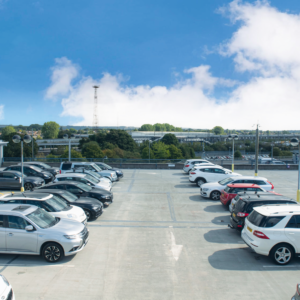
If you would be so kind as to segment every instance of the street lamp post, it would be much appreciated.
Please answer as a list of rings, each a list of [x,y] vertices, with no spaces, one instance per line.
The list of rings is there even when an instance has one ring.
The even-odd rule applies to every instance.
[[[21,141],[21,175],[22,173],[21,182],[21,192],[24,192],[24,184],[23,167],[23,142],[28,143],[32,142],[31,141],[31,137],[28,135],[23,136],[25,137],[21,137],[18,135],[14,135],[12,139],[13,142],[16,143],[20,143]]]
[[[237,140],[238,140],[238,136],[236,135],[229,135],[227,139],[230,140],[232,140],[233,143],[232,148],[232,172],[234,172],[234,141]]]
[[[271,143],[271,159],[273,162],[273,151],[274,143]]]
[[[150,163],[150,146],[151,140],[149,138],[148,142],[149,140],[149,165]]]
[[[298,159],[298,180],[297,197],[297,202],[300,202],[300,162]],[[300,144],[298,139],[296,138],[292,138],[290,142],[292,144],[290,145],[294,147],[298,146],[298,149],[300,155]]]
[[[64,140],[65,139],[69,139],[69,155],[68,160],[71,161],[71,140],[75,138],[75,135],[73,134],[70,135],[70,138],[68,134],[67,134],[63,135]]]

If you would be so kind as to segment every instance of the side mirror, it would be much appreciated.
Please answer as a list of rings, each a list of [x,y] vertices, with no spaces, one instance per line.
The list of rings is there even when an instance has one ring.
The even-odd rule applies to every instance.
[[[84,192],[81,190],[78,192],[81,194]]]
[[[25,230],[28,231],[33,231],[34,229],[35,228],[31,225],[29,225],[25,227]]]
[[[89,183],[85,183],[90,186],[92,185]]]
[[[15,180],[19,180],[19,177],[15,176],[14,178]]]

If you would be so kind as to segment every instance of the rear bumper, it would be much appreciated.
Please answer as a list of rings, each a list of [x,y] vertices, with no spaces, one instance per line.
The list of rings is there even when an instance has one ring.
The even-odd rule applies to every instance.
[[[244,226],[244,222],[243,221],[237,222],[231,217],[230,218],[230,224],[228,224],[230,228],[235,229],[239,231],[241,231],[242,230]]]

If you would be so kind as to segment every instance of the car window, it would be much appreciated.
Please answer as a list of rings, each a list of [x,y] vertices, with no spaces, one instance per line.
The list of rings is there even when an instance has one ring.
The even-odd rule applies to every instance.
[[[61,184],[62,185],[58,185],[50,186],[50,188],[59,189],[65,189],[65,186]],[[47,189],[47,186],[46,187]]]
[[[286,228],[300,228],[300,215],[294,215],[294,217],[293,215],[286,226]]]
[[[264,224],[260,227],[273,227],[282,220],[285,216],[271,216],[273,217],[269,217],[265,219]]]
[[[223,174],[225,174],[225,171],[221,169],[216,168],[212,170],[214,170],[214,173]]]
[[[236,180],[232,182],[235,184],[240,183],[244,183],[244,180]]]
[[[246,189],[242,188],[231,188],[229,192],[230,193],[236,194],[240,192],[242,192]]]
[[[3,173],[3,178],[13,178],[14,180],[15,175],[12,173]]]
[[[21,171],[21,166],[14,166],[13,168],[12,166],[9,170]],[[23,166],[23,168],[24,168],[24,167]]]
[[[8,216],[8,228],[15,229],[25,229],[26,226],[31,225],[31,224],[26,221],[26,220],[21,217],[15,216]]]
[[[80,193],[81,190],[76,186],[70,185],[66,185],[66,190],[72,193]]]
[[[244,189],[247,191],[261,191],[261,189],[259,188],[252,187],[248,187]]]
[[[62,170],[67,170],[71,169],[72,164],[64,163],[62,165]]]
[[[26,200],[26,203],[32,205],[34,205],[40,208],[44,208],[42,206],[42,201],[32,200]]]
[[[243,180],[243,183],[252,184],[256,183],[255,182],[255,180],[251,179],[246,179],[248,180]]]
[[[24,200],[8,200],[10,201],[6,201],[6,203],[13,204],[14,203],[19,204],[23,204],[24,202]]]
[[[0,215],[0,227],[4,227],[4,216],[2,215]]]

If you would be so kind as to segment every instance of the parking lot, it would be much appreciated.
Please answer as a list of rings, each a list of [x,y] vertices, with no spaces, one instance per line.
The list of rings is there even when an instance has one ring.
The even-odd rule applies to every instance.
[[[228,228],[229,213],[219,202],[201,198],[199,194],[199,188],[189,183],[188,176],[180,170],[125,170],[123,179],[113,187],[114,201],[96,221],[89,222],[90,240],[85,249],[75,256],[64,258],[61,262],[52,265],[45,262],[42,257],[19,255],[0,255],[0,272],[8,278],[13,287],[17,299],[159,299],[290,299],[295,291],[296,283],[300,282],[300,258],[285,266],[277,266],[268,258],[256,254],[243,243],[239,233]],[[295,199],[298,171],[260,171],[258,175],[266,177],[275,185],[275,191]],[[244,175],[253,175],[253,171],[237,171]]]

